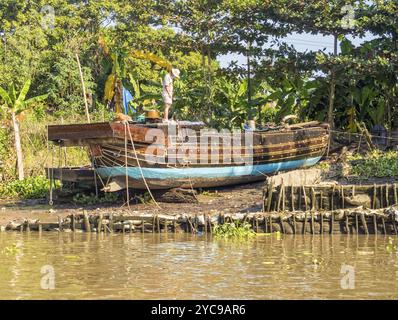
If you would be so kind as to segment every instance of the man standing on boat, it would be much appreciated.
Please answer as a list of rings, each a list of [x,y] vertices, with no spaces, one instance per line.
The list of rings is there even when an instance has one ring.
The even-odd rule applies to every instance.
[[[164,103],[164,116],[163,118],[166,123],[168,121],[169,111],[173,102],[173,79],[175,78],[179,78],[180,76],[180,70],[178,69],[172,68],[170,72],[166,74],[163,80],[163,90],[162,95]]]

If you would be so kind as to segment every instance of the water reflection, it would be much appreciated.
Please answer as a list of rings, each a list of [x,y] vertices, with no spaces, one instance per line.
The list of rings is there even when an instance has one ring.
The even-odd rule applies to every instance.
[[[211,239],[204,236],[180,235],[140,235],[65,233],[29,233],[0,233],[0,298],[5,299],[172,299],[371,299],[398,299],[397,286],[398,264],[396,250],[387,250],[390,241],[389,237],[359,236],[288,236],[284,237],[264,236],[242,243]],[[55,269],[55,290],[45,290],[41,288],[41,269],[46,264]],[[355,272],[354,290],[342,289],[342,265],[351,266]]]

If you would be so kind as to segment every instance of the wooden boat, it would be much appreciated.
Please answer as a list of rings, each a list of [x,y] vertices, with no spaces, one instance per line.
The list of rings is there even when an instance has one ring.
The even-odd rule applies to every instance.
[[[325,153],[329,139],[329,128],[327,124],[316,122],[303,123],[274,129],[233,134],[205,130],[203,123],[179,122],[175,125],[156,123],[141,124],[133,122],[108,122],[90,124],[48,125],[48,139],[61,146],[88,146],[96,170],[107,190],[114,191],[128,188],[144,189],[148,187],[152,189],[189,188],[216,187],[265,180],[267,176],[282,171],[315,165]]]

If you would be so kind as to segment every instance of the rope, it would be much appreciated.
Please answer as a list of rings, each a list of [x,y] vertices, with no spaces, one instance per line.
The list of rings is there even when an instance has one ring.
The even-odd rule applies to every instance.
[[[128,129],[129,137],[131,141],[132,145],[136,160],[137,160],[137,164],[139,168],[141,176],[149,194],[150,194],[151,198],[154,202],[156,206],[160,209],[162,209],[156,201],[148,185],[144,175],[143,172],[142,168],[140,164],[140,160],[138,159],[138,155],[136,151],[134,142],[132,136],[130,128],[128,124],[128,122],[124,122],[125,128],[127,128]],[[126,155],[127,153],[127,146],[126,148]]]
[[[360,137],[364,134],[355,133],[351,133],[343,131],[334,130],[330,129],[327,130],[330,132],[337,133],[345,135],[351,135],[359,137]],[[398,141],[398,138],[389,137],[387,136],[378,136],[369,134],[369,136],[373,138],[384,139],[396,141]]]
[[[127,131],[128,123],[126,122],[124,122],[125,143],[125,173],[126,189],[127,205],[130,209],[130,200],[129,189],[128,168],[127,147]]]

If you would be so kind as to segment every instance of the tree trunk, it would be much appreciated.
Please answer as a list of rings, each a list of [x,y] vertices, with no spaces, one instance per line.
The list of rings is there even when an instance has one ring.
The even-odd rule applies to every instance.
[[[15,144],[15,148],[17,156],[18,177],[19,181],[24,179],[24,177],[23,156],[22,151],[20,134],[18,121],[14,112],[12,112],[12,121],[14,133]]]
[[[331,73],[330,92],[329,96],[328,117],[328,122],[331,128],[334,128],[334,124],[333,113],[335,97],[336,77],[336,71],[334,66],[332,66]],[[337,54],[338,37],[336,34],[334,37],[334,55],[336,58]]]

